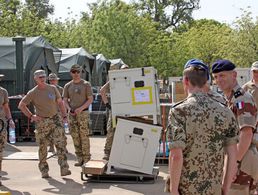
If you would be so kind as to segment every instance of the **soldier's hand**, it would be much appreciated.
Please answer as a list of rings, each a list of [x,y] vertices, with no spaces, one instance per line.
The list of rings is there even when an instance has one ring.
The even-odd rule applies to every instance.
[[[15,128],[15,124],[12,118],[11,120],[10,118],[9,122],[9,126],[13,128]]]
[[[31,122],[40,122],[38,121],[42,120],[42,118],[36,115],[32,115],[31,118]]]
[[[109,108],[107,109],[111,110],[111,105],[108,103],[105,104],[106,108]]]

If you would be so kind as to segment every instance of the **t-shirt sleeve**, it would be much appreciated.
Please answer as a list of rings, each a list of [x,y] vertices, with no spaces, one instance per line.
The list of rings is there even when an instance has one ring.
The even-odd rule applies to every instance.
[[[33,92],[31,91],[29,91],[22,99],[21,101],[25,104],[27,105],[31,103],[33,99]]]
[[[168,133],[167,137],[168,135],[169,148],[180,148],[184,149],[186,146],[186,137],[184,121],[185,121],[184,116],[181,116],[179,112],[175,108],[171,108],[169,114],[168,121],[168,125],[167,129]]]
[[[239,126],[235,117],[231,110],[229,110],[228,114],[225,116],[229,117],[227,119],[228,123],[228,127],[226,131],[225,136],[224,146],[228,146],[233,144],[237,144],[238,143],[239,135]]]
[[[62,93],[63,98],[69,98],[68,91],[68,86],[70,85],[66,84],[64,87],[63,94]]]
[[[86,91],[87,97],[93,96],[92,87],[91,89],[91,85],[88,81],[86,84]]]
[[[8,94],[7,90],[5,88],[3,91],[3,104],[9,103]]]
[[[234,108],[235,110],[236,116],[240,129],[240,130],[245,127],[249,127],[256,128],[256,124],[257,110],[256,106],[252,97],[250,96],[252,95],[246,95],[245,97],[235,102]]]

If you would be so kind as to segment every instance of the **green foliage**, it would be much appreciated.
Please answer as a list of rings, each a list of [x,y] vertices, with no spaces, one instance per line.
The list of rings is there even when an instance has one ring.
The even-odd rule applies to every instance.
[[[190,21],[193,20],[192,15],[193,11],[199,8],[199,0],[163,0],[159,1],[147,0],[140,0],[133,4],[140,10],[143,16],[150,16],[153,20],[154,21],[160,23],[160,28],[163,29],[172,28],[176,28],[182,24]]]
[[[38,18],[43,18],[43,19],[48,17],[49,14],[53,14],[54,10],[54,6],[49,4],[49,0],[25,0],[27,9],[34,13]]]
[[[258,21],[253,19],[250,12],[244,11],[242,16],[236,20],[234,26],[229,26],[213,20],[201,19],[203,20],[191,20],[191,12],[197,7],[199,1],[188,1],[195,4],[195,8],[189,11],[187,17],[181,19],[175,24],[176,28],[171,28],[169,32],[163,30],[171,21],[164,11],[167,5],[186,2],[187,1],[160,1],[160,3],[145,0],[139,1],[141,4],[128,4],[120,0],[102,1],[88,5],[91,11],[83,14],[79,22],[68,18],[63,22],[57,20],[51,21],[43,14],[39,14],[41,9],[45,9],[45,13],[52,13],[47,11],[48,1],[32,1],[26,0],[27,4],[21,4],[19,0],[0,0],[0,8],[1,12],[0,19],[0,36],[6,36],[11,37],[19,35],[26,36],[37,36],[42,35],[48,39],[55,47],[65,48],[82,47],[92,53],[101,53],[109,59],[120,58],[132,67],[153,66],[158,69],[159,76],[166,78],[172,76],[181,76],[184,63],[191,58],[199,58],[209,65],[216,60],[223,58],[231,60],[239,66],[245,67],[249,67],[251,63],[258,59]],[[153,20],[154,15],[146,11],[147,6],[152,11],[158,8],[160,12],[157,20]],[[30,7],[42,2],[42,5],[36,9],[30,9]]]

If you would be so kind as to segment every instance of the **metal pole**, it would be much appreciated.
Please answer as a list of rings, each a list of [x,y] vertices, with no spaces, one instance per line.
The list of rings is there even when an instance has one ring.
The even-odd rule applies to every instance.
[[[97,86],[98,84],[98,79],[97,81],[98,77],[97,72],[97,66],[96,68],[97,64],[96,62],[97,59],[96,58],[98,54],[97,53],[93,53],[92,56],[94,56],[95,60],[94,58],[94,64],[92,72],[91,85],[93,86]]]
[[[27,40],[23,37],[19,36],[15,37],[14,37],[11,39],[15,42],[16,54],[16,74],[17,78],[16,83],[16,94],[23,94],[24,92],[24,76],[23,59],[23,41]]]

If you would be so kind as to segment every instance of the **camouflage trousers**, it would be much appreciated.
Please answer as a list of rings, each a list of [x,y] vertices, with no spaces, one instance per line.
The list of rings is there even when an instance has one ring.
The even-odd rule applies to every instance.
[[[49,167],[47,161],[47,147],[50,142],[53,142],[56,148],[56,153],[58,157],[58,163],[61,169],[68,169],[69,167],[68,162],[67,164],[66,148],[66,144],[64,130],[63,125],[58,115],[53,116],[55,117],[49,118],[45,118],[40,121],[36,123],[36,127],[35,134],[36,140],[39,146],[39,152],[38,150],[39,156],[39,169],[42,173],[46,173],[49,171]]]
[[[109,116],[107,124],[107,135],[105,144],[104,149],[104,153],[109,156],[111,151],[113,140],[115,132],[115,128],[112,127],[112,117],[111,110],[109,110]]]
[[[54,143],[52,139],[52,141],[50,140],[49,146],[52,147],[54,147]],[[65,143],[65,148],[67,145],[67,138],[65,134],[64,133]],[[62,118],[60,113],[58,114],[59,116],[61,122],[62,120]],[[67,149],[66,150],[67,152]]]
[[[74,116],[73,117],[70,113],[69,116],[69,121],[70,133],[73,140],[75,151],[75,152],[78,162],[86,162],[91,159],[90,149],[89,130],[88,122],[89,120],[89,115],[88,111],[82,111],[81,113]]]
[[[0,161],[2,161],[3,153],[3,151],[7,142],[7,126],[6,119],[0,119],[4,121],[4,126],[1,132],[0,133]]]

